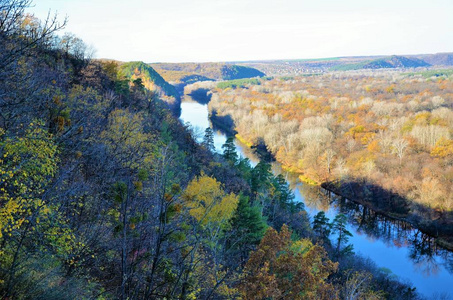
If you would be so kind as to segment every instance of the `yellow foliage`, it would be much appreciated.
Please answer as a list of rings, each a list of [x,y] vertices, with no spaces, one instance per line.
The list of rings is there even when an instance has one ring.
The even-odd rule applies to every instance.
[[[300,175],[299,177],[300,181],[301,181],[310,185],[315,185],[313,186],[319,185],[319,182],[316,181],[304,175]]]
[[[9,234],[13,231],[19,229],[26,220],[26,218],[38,211],[37,220],[42,216],[48,215],[49,209],[44,201],[40,199],[40,195],[44,192],[44,188],[55,173],[57,168],[57,147],[48,134],[41,128],[43,125],[40,121],[35,124],[31,123],[23,137],[8,138],[0,142],[0,183],[0,239],[5,232]]]
[[[253,145],[254,144],[248,141],[242,136],[238,134],[235,135],[235,136],[237,140],[238,140],[242,143],[246,145],[247,147],[251,148]]]
[[[183,197],[191,215],[204,226],[215,225],[224,226],[233,215],[233,214],[236,209],[238,201],[238,197],[234,193],[226,194],[223,190],[219,182],[215,179],[205,175],[201,175],[200,177],[191,181],[184,192]]]
[[[141,114],[135,113],[131,113],[127,110],[122,110],[118,109],[109,114],[109,122],[106,130],[101,135],[111,152],[122,160],[123,164],[133,168],[137,168],[140,166],[140,162],[134,161],[130,158],[134,156],[131,154],[142,153],[144,154],[143,162],[149,161],[152,154],[153,147],[152,140],[153,139],[152,135],[145,133],[143,127],[143,118]]]
[[[367,147],[368,151],[372,153],[376,153],[380,152],[380,150],[379,141],[377,140],[373,140],[373,141],[369,143]]]
[[[447,139],[443,137],[438,141],[431,151],[430,155],[433,156],[441,157],[445,157],[453,155],[453,140]]]

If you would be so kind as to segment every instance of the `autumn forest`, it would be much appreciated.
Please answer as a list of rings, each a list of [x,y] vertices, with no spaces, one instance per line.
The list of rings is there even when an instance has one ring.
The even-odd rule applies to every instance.
[[[453,79],[451,69],[425,66],[397,69],[324,70],[314,73],[264,76],[268,70],[281,70],[276,63],[262,68],[244,63],[221,63],[153,64],[93,58],[91,49],[80,37],[64,31],[67,19],[50,14],[43,21],[28,12],[33,6],[32,0],[0,0],[0,299],[342,299],[449,299],[446,293],[423,294],[409,281],[394,274],[354,249],[347,213],[340,213],[330,218],[323,210],[311,215],[287,180],[290,174],[308,187],[314,186],[333,197],[354,202],[380,215],[409,224],[428,237],[432,246],[450,254],[453,247]],[[180,120],[181,104],[189,96],[208,107],[212,126],[199,130]],[[236,140],[250,148],[262,159],[254,164],[240,153]],[[219,129],[227,137],[219,150],[215,145],[214,137]],[[286,173],[274,173],[272,167],[274,161],[279,162]]]

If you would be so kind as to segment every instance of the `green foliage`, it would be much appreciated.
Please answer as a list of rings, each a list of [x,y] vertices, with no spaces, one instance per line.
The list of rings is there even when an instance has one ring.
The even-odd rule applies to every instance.
[[[419,72],[405,73],[405,75],[410,76],[420,75],[424,77],[425,78],[437,77],[441,77],[448,78],[448,77],[453,75],[453,69],[438,69],[436,70],[430,70]]]
[[[389,57],[381,58],[369,61],[362,62],[354,64],[339,65],[331,68],[332,71],[345,71],[350,70],[369,69],[392,68],[406,68],[425,67],[430,65],[422,60],[414,58],[409,58],[401,56],[394,56]]]
[[[347,219],[346,215],[342,214],[338,214],[334,219],[331,225],[332,233],[337,234],[336,241],[336,250],[335,254],[338,259],[345,256],[349,255],[353,253],[353,244],[348,244],[349,238],[353,236],[346,228],[347,223]]]
[[[265,76],[265,74],[253,68],[243,66],[233,65],[224,65],[221,69],[222,78],[225,80],[241,79],[243,78],[260,77]]]
[[[30,124],[24,136],[15,138],[8,137],[0,142],[0,228],[0,238],[7,232],[10,236],[12,231],[17,230],[29,223],[32,216],[38,218],[36,214],[43,216],[49,215],[49,208],[41,198],[45,188],[57,171],[57,147],[53,140],[42,128],[43,123],[38,121]]]
[[[238,158],[238,153],[237,155],[236,147],[234,143],[234,138],[230,137],[229,137],[222,146],[223,152],[223,157],[229,162],[233,165],[237,162]]]
[[[274,180],[273,184],[276,192],[275,193],[275,198],[276,198],[279,205],[286,208],[289,208],[295,197],[286,180],[282,174],[278,174],[274,179]],[[302,208],[303,207],[303,203],[301,203]]]
[[[330,244],[330,239],[329,239],[331,232],[332,228],[332,224],[329,222],[329,218],[326,217],[324,211],[319,211],[315,216],[313,222],[313,230],[317,236],[323,243]]]
[[[120,75],[130,79],[130,80],[134,82],[134,80],[141,79],[142,86],[150,90],[153,90],[153,86],[156,86],[157,88],[162,90],[165,95],[174,97],[176,99],[180,98],[179,94],[175,88],[167,82],[150,66],[142,62],[130,62],[128,63],[122,64],[119,68]]]
[[[271,184],[271,178],[273,177],[270,164],[262,161],[260,161],[253,169],[251,173],[251,184],[252,192],[256,195],[263,189],[267,189]]]
[[[260,79],[253,78],[251,79],[239,79],[231,80],[223,82],[219,82],[217,85],[217,88],[222,89],[232,88],[233,89],[246,87],[250,85],[260,85],[261,83]]]
[[[215,152],[214,139],[214,135],[213,131],[209,126],[205,131],[205,135],[204,135],[202,144],[206,147],[206,149],[213,153]]]
[[[248,197],[240,195],[238,205],[231,221],[231,229],[237,238],[233,247],[246,251],[250,250],[253,245],[257,245],[261,240],[267,227],[265,220],[261,216],[260,208],[256,206],[251,206]]]

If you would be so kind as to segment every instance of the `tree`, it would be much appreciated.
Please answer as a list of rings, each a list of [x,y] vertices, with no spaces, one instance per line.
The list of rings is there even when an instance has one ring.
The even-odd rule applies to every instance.
[[[229,194],[225,193],[221,186],[220,182],[213,178],[202,174],[200,177],[195,179],[190,182],[183,194],[183,198],[189,210],[190,215],[194,217],[198,221],[200,225],[208,230],[211,237],[214,238],[228,225],[228,222],[232,217],[238,203],[238,197],[232,193]]]
[[[270,164],[263,161],[260,161],[253,169],[251,175],[251,187],[254,198],[253,200],[254,200],[258,199],[258,193],[259,195],[261,189],[266,190],[271,184],[271,178],[273,177]]]
[[[234,165],[237,161],[238,160],[238,156],[234,142],[234,138],[232,137],[228,137],[226,141],[222,146],[222,149],[224,149],[223,156],[224,158],[232,164]]]
[[[226,230],[230,228],[230,221],[238,205],[238,197],[232,193],[228,194],[221,188],[221,184],[216,179],[202,174],[201,176],[192,180],[185,190],[182,196],[185,205],[188,209],[189,213],[196,222],[194,228],[193,244],[190,248],[190,258],[188,262],[186,274],[193,272],[193,277],[198,278],[199,284],[207,298],[223,285],[224,280],[232,273],[223,268],[221,263],[222,259],[221,253],[225,250],[222,242],[222,238]],[[186,287],[181,293],[181,298],[186,297],[188,292]],[[185,275],[185,287],[190,279],[188,275]]]
[[[325,151],[325,158],[326,166],[328,170],[328,174],[332,173],[331,172],[331,167],[333,160],[334,156],[336,155],[335,151],[330,148]]]
[[[393,148],[393,153],[395,153],[398,157],[401,165],[403,157],[404,157],[406,150],[409,144],[405,139],[400,138],[395,140],[394,140],[392,144]]]
[[[208,127],[205,131],[205,135],[204,135],[202,144],[204,145],[206,149],[213,153],[215,152],[214,139],[214,133],[212,129],[213,128]]]
[[[254,249],[255,246],[259,244],[263,236],[267,226],[265,220],[262,218],[259,207],[253,206],[250,205],[248,197],[241,195],[240,194],[237,208],[231,220],[231,248],[240,250],[241,261],[246,258],[250,250]]]
[[[0,298],[28,297],[34,298],[41,287],[50,291],[59,289],[58,287],[52,288],[52,284],[46,281],[48,276],[57,281],[61,280],[58,274],[47,274],[57,270],[62,270],[64,265],[74,263],[68,261],[77,245],[73,232],[68,228],[66,220],[57,208],[56,201],[52,201],[44,196],[48,190],[50,182],[57,172],[58,156],[57,145],[49,134],[42,129],[43,123],[38,121],[30,123],[23,137],[2,137],[2,130],[0,130],[0,276]],[[32,273],[28,272],[28,265],[38,264],[43,269]]]
[[[360,272],[349,270],[346,275],[346,281],[342,289],[341,293],[344,299],[349,300],[366,300],[364,299],[376,300],[385,299],[384,295],[382,291],[374,291],[371,286],[372,278],[372,274],[368,272],[364,271]]]
[[[274,185],[276,189],[277,193],[276,194],[278,203],[281,207],[288,208],[289,206],[293,201],[295,197],[294,194],[290,188],[288,183],[282,174],[280,174],[275,177],[274,181]]]
[[[333,234],[337,234],[336,240],[335,255],[338,260],[342,257],[353,253],[353,244],[347,244],[349,240],[349,237],[352,237],[352,234],[348,231],[346,227],[347,223],[347,219],[346,215],[339,213],[334,219],[331,225]]]
[[[291,239],[291,233],[285,224],[279,233],[272,228],[268,229],[257,250],[252,252],[244,270],[244,276],[240,284],[239,289],[244,299],[337,299],[338,297],[332,285],[326,281],[328,276],[336,271],[337,265],[329,260],[325,251],[321,246],[312,244],[308,239],[293,241]]]
[[[315,216],[313,222],[313,230],[317,236],[324,244],[329,245],[330,243],[330,239],[329,239],[331,232],[332,228],[332,224],[329,222],[329,218],[326,217],[324,211],[319,211]]]
[[[12,64],[21,56],[29,50],[41,44],[49,43],[54,33],[59,30],[65,27],[67,20],[66,18],[62,23],[58,22],[56,13],[52,18],[49,14],[42,24],[40,22],[36,23],[36,18],[25,13],[25,10],[31,6],[33,0],[4,0],[0,2],[0,34],[1,32],[0,45],[7,51],[2,51],[0,55],[0,73]],[[11,38],[17,38],[20,37],[20,42],[15,41]],[[32,18],[35,22],[31,22]]]

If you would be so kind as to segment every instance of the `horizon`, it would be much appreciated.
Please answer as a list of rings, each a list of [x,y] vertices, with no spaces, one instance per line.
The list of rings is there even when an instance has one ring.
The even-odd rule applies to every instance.
[[[448,52],[425,53],[403,54],[393,54],[383,55],[379,54],[365,55],[343,56],[323,57],[308,58],[276,59],[249,60],[233,61],[235,60],[227,61],[183,61],[179,62],[161,61],[141,61],[148,64],[192,64],[225,63],[257,63],[264,62],[262,63],[273,62],[309,61],[324,60],[330,60],[347,58],[371,58],[369,59],[377,58],[381,58],[395,56],[407,57],[416,56],[428,55],[449,54],[453,54],[453,50]],[[115,59],[113,58],[97,57],[94,59],[101,60],[106,60],[122,62],[130,62],[139,61],[141,60],[136,60],[124,61]]]
[[[347,0],[340,3],[330,0],[313,3],[306,1],[284,0],[280,2],[251,0],[210,1],[202,0],[184,1],[180,0],[158,1],[133,0],[127,3],[117,0],[99,0],[95,1],[81,0],[41,0],[28,10],[43,21],[48,12],[58,13],[60,21],[67,15],[70,20],[61,33],[72,32],[96,49],[96,58],[124,61],[144,61],[149,63],[216,62],[236,62],[306,60],[341,57],[408,55],[447,53],[453,51],[453,22],[448,13],[453,10],[453,2],[446,0],[435,0],[431,2],[402,0],[395,3],[389,0],[367,3],[357,0]]]

